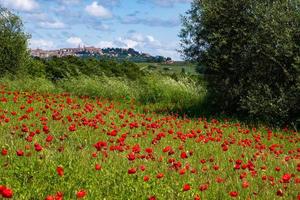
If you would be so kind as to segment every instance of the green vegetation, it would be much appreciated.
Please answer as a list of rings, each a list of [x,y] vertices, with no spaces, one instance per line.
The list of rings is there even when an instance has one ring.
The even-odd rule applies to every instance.
[[[299,1],[267,1],[229,0],[204,1],[194,0],[191,9],[183,20],[184,26],[181,34],[185,56],[194,62],[156,63],[135,63],[119,60],[70,57],[43,60],[26,57],[26,36],[23,32],[20,19],[3,8],[0,14],[0,70],[1,74],[0,83],[0,199],[12,198],[17,200],[36,199],[55,200],[70,199],[146,199],[150,200],[165,199],[183,200],[192,199],[299,199],[300,169],[299,133],[288,128],[273,130],[261,125],[263,121],[273,122],[272,127],[286,123],[296,123],[299,116],[299,52]],[[246,118],[257,118],[261,120],[257,127],[251,127],[231,118],[239,113]],[[215,109],[219,118],[211,118]],[[198,75],[194,70],[205,74]]]
[[[300,115],[300,35],[300,0],[287,1],[231,0],[202,1],[194,0],[190,9],[183,19],[183,27],[180,35],[182,40],[182,52],[188,60],[196,61],[203,66],[208,85],[210,108],[216,108],[216,112],[225,111],[232,114],[237,114],[243,117],[247,116],[255,120],[265,121],[280,125],[292,122],[299,125]]]
[[[15,72],[19,70],[20,67],[26,63],[26,58],[28,57],[27,50],[27,43],[28,35],[25,34],[23,30],[23,25],[21,19],[17,16],[12,13],[8,10],[0,6],[0,78],[8,74],[15,74]]]
[[[33,91],[46,94],[49,93],[54,93],[67,92],[74,95],[81,96],[87,96],[95,98],[105,98],[127,102],[132,101],[136,101],[143,105],[143,106],[155,108],[154,110],[162,110],[166,112],[178,112],[192,107],[192,106],[196,107],[203,100],[206,95],[206,90],[203,84],[198,83],[197,79],[188,76],[180,75],[176,76],[176,80],[170,76],[156,74],[150,74],[134,80],[123,77],[100,75],[102,76],[91,76],[81,75],[74,77],[61,79],[54,82],[45,78],[34,77],[26,76],[10,78],[4,78],[0,79],[0,84],[7,86],[7,89],[14,91],[19,91],[28,92]]]
[[[134,63],[124,60],[114,60],[110,58],[74,57],[52,58],[43,60],[27,57],[26,46],[27,35],[23,32],[21,20],[5,9],[1,9],[2,40],[1,47],[5,53],[1,55],[1,76],[5,75],[0,82],[14,90],[46,92],[54,93],[64,91],[77,95],[115,99],[132,99],[146,106],[151,104],[159,110],[174,113],[189,114],[195,116],[207,115],[207,117],[224,115],[234,118],[239,117],[247,121],[266,122],[273,126],[292,125],[296,128],[299,121],[299,62],[299,14],[296,1],[280,2],[269,4],[254,1],[228,2],[220,0],[214,2],[206,1],[194,1],[191,9],[183,19],[183,28],[181,33],[183,52],[188,62],[172,62],[167,58],[154,63],[150,61]],[[106,52],[116,51],[119,55],[142,55],[132,49],[125,50],[119,49],[105,49]],[[18,38],[17,42],[8,38]],[[7,37],[10,33],[14,37]],[[227,12],[218,12],[223,9]]]
[[[157,63],[161,63],[172,60],[168,56],[167,58],[162,56],[153,56],[143,53],[141,53],[131,48],[127,49],[117,48],[105,48],[101,50],[104,55],[96,55],[97,58],[103,59],[114,59],[121,60],[119,61],[125,60],[138,63],[145,62],[151,63],[152,62]],[[82,56],[85,57],[85,55]]]
[[[192,63],[180,61],[176,61],[172,63],[153,63],[149,62],[143,63],[135,63],[142,69],[140,70],[151,72],[157,72],[163,74],[171,75],[172,74],[179,74],[183,72],[184,70],[184,74],[193,75],[199,75],[196,70],[197,66],[197,65]]]

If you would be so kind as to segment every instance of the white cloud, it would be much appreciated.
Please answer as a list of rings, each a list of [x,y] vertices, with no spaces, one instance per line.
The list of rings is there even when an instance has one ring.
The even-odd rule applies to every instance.
[[[55,46],[53,42],[49,40],[39,39],[32,39],[29,41],[29,45],[31,49],[36,49],[38,48],[47,50],[55,48]]]
[[[81,38],[77,37],[71,37],[67,39],[67,43],[71,45],[73,47],[78,47],[80,45],[81,46],[85,45],[84,44]]]
[[[114,43],[110,41],[100,41],[96,46],[96,47],[101,48],[110,48],[114,47]]]
[[[40,22],[39,25],[40,27],[48,29],[60,29],[65,28],[65,24],[63,22],[59,21],[43,21],[45,22]]]
[[[4,5],[4,6],[9,8],[18,10],[23,11],[31,11],[39,7],[38,3],[34,0],[0,0],[0,4]]]
[[[100,48],[114,47],[123,48],[133,48],[136,50],[141,51],[139,52],[149,53],[155,56],[156,55],[161,55],[166,57],[170,57],[175,60],[180,60],[180,56],[178,52],[175,50],[179,47],[177,43],[163,43],[154,37],[150,35],[144,35],[140,33],[136,32],[132,32],[122,37],[119,37],[112,41],[103,41],[99,42],[96,46]]]
[[[118,39],[114,41],[114,44],[119,47],[122,48],[135,48],[141,44],[139,41],[131,40],[133,39],[119,37]]]
[[[101,18],[111,18],[112,16],[111,12],[107,9],[101,5],[99,4],[97,4],[99,3],[95,1],[90,4],[91,5],[86,6],[85,10],[92,16],[98,17]]]

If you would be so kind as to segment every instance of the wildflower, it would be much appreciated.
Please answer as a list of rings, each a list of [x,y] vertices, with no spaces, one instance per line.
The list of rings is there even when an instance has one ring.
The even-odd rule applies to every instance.
[[[228,194],[232,197],[237,197],[238,196],[238,192],[234,191],[232,191]]]
[[[189,188],[191,188],[189,184],[185,184],[183,187],[183,191],[187,191],[191,189]]]
[[[64,171],[63,167],[59,166],[58,166],[56,170],[58,175],[62,177],[64,175]]]
[[[84,198],[86,195],[86,191],[85,190],[81,190],[76,193],[76,197],[79,199]]]

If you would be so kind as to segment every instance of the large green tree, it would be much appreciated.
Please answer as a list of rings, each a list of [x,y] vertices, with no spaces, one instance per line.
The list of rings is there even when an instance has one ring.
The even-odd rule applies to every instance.
[[[27,48],[27,44],[28,36],[24,31],[22,22],[20,18],[8,10],[0,6],[0,76],[4,76],[6,74],[15,74],[22,65],[25,64],[26,57],[28,56]]]
[[[181,39],[182,53],[186,59],[195,61],[204,66],[210,94],[210,101],[215,107],[225,111],[241,114],[258,119],[281,123],[291,121],[296,122],[300,112],[300,76],[300,0],[197,0],[193,0],[191,8],[182,19],[183,27],[180,34]]]

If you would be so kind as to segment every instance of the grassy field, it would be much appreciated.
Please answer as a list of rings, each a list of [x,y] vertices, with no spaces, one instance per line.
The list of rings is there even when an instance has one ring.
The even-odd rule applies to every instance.
[[[0,161],[0,191],[3,198],[12,198],[17,200],[28,199],[170,199],[178,200],[183,199],[300,199],[300,161],[299,134],[288,129],[273,131],[265,127],[251,128],[226,120],[215,120],[181,118],[175,115],[164,115],[151,112],[142,112],[137,103],[129,100],[109,100],[102,98],[77,97],[46,87],[50,91],[22,92],[13,89],[13,84],[9,88],[1,87],[0,106],[0,146],[1,150]]]
[[[158,72],[166,74],[174,74],[172,73],[179,74],[183,72],[184,72],[191,75],[197,75],[196,69],[196,65],[194,64],[183,62],[175,62],[170,64],[162,63],[136,63],[142,70],[146,70],[154,72]]]

